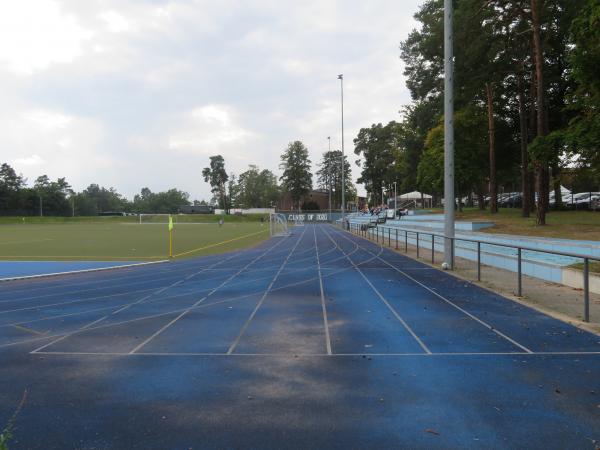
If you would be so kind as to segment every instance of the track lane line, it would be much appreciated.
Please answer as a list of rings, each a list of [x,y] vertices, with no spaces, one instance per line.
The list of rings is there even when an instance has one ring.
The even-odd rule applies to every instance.
[[[348,261],[352,264],[354,268],[363,278],[380,299],[387,307],[397,320],[399,321],[425,352],[427,355],[432,353],[422,340],[416,334],[412,329],[385,298],[375,286],[371,282],[358,266],[347,256]],[[325,234],[333,241],[334,241],[332,237],[325,230]],[[347,253],[343,250],[340,250],[345,254]]]
[[[452,306],[466,315],[486,328],[498,335],[527,353],[536,353],[531,350],[484,321],[475,316],[453,302],[414,278],[392,264],[379,256],[377,258],[388,266],[436,296],[448,304]],[[367,252],[373,254],[372,252],[365,247],[360,246]],[[338,233],[346,239],[352,241],[341,233]]]
[[[259,301],[246,321],[242,327],[240,331],[233,342],[228,349],[227,354],[232,354],[239,343],[245,332],[253,319],[265,300],[271,290],[274,283],[275,283],[284,267],[287,263],[289,259],[296,249],[298,245],[303,238],[306,232],[306,228],[305,228],[295,244],[283,262]]]
[[[328,355],[332,355],[332,349],[329,329],[327,312],[323,284],[323,280],[321,270],[319,251],[317,240],[316,230],[317,226],[313,224],[313,230],[315,246],[317,262],[318,273],[320,289],[320,294],[323,319],[325,333],[326,345],[326,350]]]
[[[242,273],[245,269],[249,267],[283,242],[284,240],[282,239],[255,258],[237,272],[232,275],[226,280],[218,286],[212,290],[205,296],[196,302],[190,307],[182,312],[176,317],[145,340],[131,350],[129,353],[134,354],[183,317],[190,311],[202,303],[215,292],[216,292],[230,281]]]
[[[126,352],[77,352],[55,351],[41,351],[36,354],[42,355],[65,356],[85,356],[138,357],[142,356],[159,357],[270,357],[286,358],[321,357],[329,358],[334,357],[350,358],[366,357],[414,357],[425,358],[448,357],[495,357],[499,356],[522,357],[572,356],[600,356],[600,352],[540,352],[536,353],[516,352],[490,352],[476,353],[478,352],[436,353],[427,354],[425,353],[335,353],[331,355],[324,353],[236,353],[230,354],[226,353],[178,352],[148,352],[131,354]]]
[[[188,275],[183,279],[161,288],[157,291],[143,297],[136,301],[120,307],[116,310],[95,320],[72,332],[60,336],[59,338],[31,351],[30,353],[36,353],[41,350],[62,341],[67,338],[73,335],[81,332],[96,324],[101,322],[112,316],[117,314],[127,309],[132,306],[139,304],[150,298],[154,295],[159,294],[189,279],[198,274],[202,273],[205,270],[203,269],[194,274]],[[232,256],[219,261],[210,266],[212,267],[216,266],[234,257],[236,255],[230,255]]]
[[[148,319],[156,318],[165,316],[180,312],[191,308],[179,308],[165,312],[138,317],[117,322],[98,326],[89,329],[96,329],[107,328]],[[0,348],[28,344],[35,342],[52,338],[63,337],[66,333],[59,333],[39,338],[37,338],[0,344]],[[255,293],[246,294],[229,298],[211,303],[201,304],[191,309],[198,309],[224,303],[236,301],[245,298],[260,294],[260,292],[253,292]],[[291,283],[272,289],[272,292],[307,283],[317,280],[319,277],[312,277],[307,279]],[[353,267],[343,268],[322,276],[324,279],[332,277],[341,273],[350,271],[354,269]],[[357,264],[359,266],[370,262],[375,259],[377,255]],[[84,330],[79,329],[68,334],[76,334]],[[358,245],[354,251],[358,250]]]

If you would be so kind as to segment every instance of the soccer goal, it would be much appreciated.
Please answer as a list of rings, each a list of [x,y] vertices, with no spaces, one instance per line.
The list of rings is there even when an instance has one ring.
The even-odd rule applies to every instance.
[[[167,224],[169,219],[169,214],[150,214],[142,213],[138,214],[139,224]]]
[[[281,236],[289,236],[287,217],[283,214],[279,213],[271,213],[269,217],[270,231],[270,237]]]
[[[171,214],[173,223],[178,224],[198,224],[215,223],[212,219],[215,215],[197,214]],[[169,214],[156,214],[142,213],[138,215],[138,224],[167,224],[169,221]]]

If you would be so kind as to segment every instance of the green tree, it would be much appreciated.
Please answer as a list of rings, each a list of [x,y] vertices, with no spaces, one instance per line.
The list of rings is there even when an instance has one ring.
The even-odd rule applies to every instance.
[[[308,150],[301,141],[291,142],[281,156],[280,169],[284,172],[280,178],[282,189],[290,194],[294,206],[299,209],[301,199],[312,190],[312,183],[311,162],[308,155]]]
[[[211,191],[218,200],[218,207],[227,211],[226,186],[229,177],[225,169],[225,163],[224,158],[220,155],[210,156],[210,166],[203,169],[202,174],[204,178],[204,181],[209,183],[211,187]]]
[[[568,58],[571,68],[571,77],[576,85],[574,92],[569,98],[568,108],[576,114],[565,129],[563,133],[571,158],[576,158],[580,167],[600,174],[600,27],[600,0],[587,0],[572,24],[571,33],[573,46]]]
[[[342,152],[338,150],[324,152],[321,159],[317,173],[317,181],[319,188],[329,191],[331,189],[332,208],[337,209],[341,209],[342,195]],[[356,190],[352,181],[351,166],[346,154],[344,160],[343,168],[345,189],[345,198],[348,201],[356,196]]]
[[[250,165],[248,169],[239,175],[237,186],[238,197],[240,205],[245,208],[262,208],[271,207],[279,199],[279,188],[277,184],[277,177],[270,171],[265,169],[260,171],[257,165]]]
[[[487,119],[485,111],[475,107],[469,106],[455,113],[454,119],[455,131],[455,173],[456,193],[459,198],[464,196],[477,189],[485,179],[485,171],[487,163]],[[439,125],[431,130],[428,134],[422,159],[419,165],[417,178],[419,186],[422,190],[442,195],[444,183],[444,125],[442,120]]]
[[[227,200],[228,200],[226,208],[228,212],[230,208],[236,208],[240,206],[239,197],[239,188],[236,177],[235,173],[230,173],[227,184]]]
[[[156,214],[174,214],[178,213],[180,207],[186,205],[190,205],[189,194],[174,188],[168,190],[163,192],[154,193],[147,187],[142,189],[140,193],[134,196],[133,206],[133,210],[139,213]]]
[[[7,214],[17,212],[21,209],[21,197],[20,195],[21,191],[25,186],[25,182],[22,176],[18,175],[12,167],[6,163],[3,163],[0,167],[0,214]]]
[[[400,158],[401,151],[399,138],[400,124],[393,121],[384,126],[380,123],[367,128],[362,128],[354,140],[355,150],[355,154],[362,158],[356,162],[361,168],[361,174],[357,182],[363,184],[367,192],[374,198],[379,198],[382,186],[388,186],[392,183],[397,180],[400,166],[397,162]]]
[[[101,212],[107,212],[111,211],[122,212],[126,212],[131,211],[132,205],[120,194],[112,187],[108,189],[97,184],[93,183],[79,193],[74,195],[75,210],[76,214],[85,216],[92,215],[96,215]]]
[[[51,181],[47,175],[41,175],[35,180],[34,187],[34,191],[41,200],[43,215],[68,215],[71,210],[70,203],[67,198],[71,191],[71,186],[67,183],[65,178],[58,178],[57,181]]]

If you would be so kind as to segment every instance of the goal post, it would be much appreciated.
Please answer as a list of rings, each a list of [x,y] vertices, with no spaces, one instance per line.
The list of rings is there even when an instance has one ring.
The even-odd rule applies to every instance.
[[[167,224],[169,220],[169,214],[159,214],[143,213],[139,213],[138,216],[138,224]]]
[[[271,213],[269,216],[270,237],[281,236],[285,236],[289,235],[287,218],[284,214],[278,213]]]
[[[201,214],[185,214],[145,213],[140,213],[138,216],[138,224],[168,224],[170,215],[174,224],[197,224],[216,223],[215,215]]]

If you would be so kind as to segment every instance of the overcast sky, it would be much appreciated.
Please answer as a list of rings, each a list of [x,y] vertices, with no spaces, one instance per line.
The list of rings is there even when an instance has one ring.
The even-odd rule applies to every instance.
[[[361,127],[397,119],[399,108],[410,101],[402,73],[403,65],[399,58],[399,44],[416,25],[412,17],[422,0],[211,1],[175,0],[15,0],[2,3],[0,17],[0,134],[1,162],[7,162],[32,182],[39,174],[66,178],[77,191],[93,182],[116,189],[130,198],[144,186],[156,191],[174,187],[188,191],[193,199],[210,199],[210,188],[200,177],[210,155],[223,154],[228,171],[240,174],[250,163],[278,172],[280,152],[293,140],[302,140],[309,149],[315,172],[321,153],[327,149],[327,136],[331,136],[332,150],[341,147],[339,73],[345,74],[345,151],[354,158],[352,141]],[[355,180],[360,170],[353,165]]]

